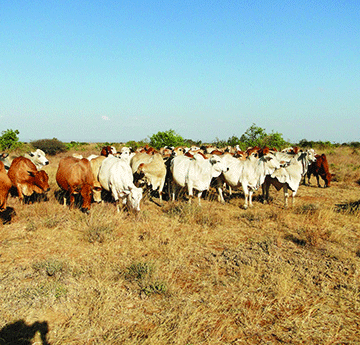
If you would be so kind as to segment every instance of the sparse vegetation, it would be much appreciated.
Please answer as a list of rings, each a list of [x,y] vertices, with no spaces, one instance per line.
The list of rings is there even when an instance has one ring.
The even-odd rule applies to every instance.
[[[20,326],[34,331],[34,342],[56,345],[65,344],[198,344],[355,344],[359,343],[360,303],[360,229],[358,201],[360,197],[359,173],[360,155],[352,154],[354,147],[340,146],[325,149],[331,171],[335,176],[331,188],[318,188],[314,183],[310,186],[300,186],[294,208],[283,209],[283,193],[271,190],[272,202],[264,205],[258,199],[260,192],[255,193],[253,209],[242,210],[243,193],[235,190],[224,206],[216,201],[216,191],[210,190],[200,208],[195,202],[189,206],[186,201],[165,202],[163,208],[149,200],[143,201],[141,214],[117,213],[113,204],[94,204],[89,215],[59,204],[54,194],[58,189],[55,179],[57,165],[64,153],[53,156],[49,165],[43,168],[49,173],[51,190],[46,201],[21,206],[17,198],[10,197],[8,203],[17,212],[11,223],[0,227],[0,338]],[[94,144],[86,148],[85,154],[99,153]]]

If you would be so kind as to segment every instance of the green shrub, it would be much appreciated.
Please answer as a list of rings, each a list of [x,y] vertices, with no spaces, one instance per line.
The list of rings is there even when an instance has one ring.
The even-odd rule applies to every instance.
[[[65,143],[65,146],[67,150],[71,150],[72,149],[77,150],[84,149],[84,146],[86,146],[89,144],[85,142],[78,142],[72,141],[69,143]]]
[[[153,134],[150,138],[150,146],[155,147],[153,148],[159,149],[162,147],[169,146],[173,146],[175,147],[180,146],[184,146],[185,144],[184,139],[172,129],[169,130],[164,132],[159,132],[155,134]]]
[[[20,144],[18,136],[20,131],[16,130],[9,129],[5,131],[2,131],[2,135],[0,137],[0,146],[2,150],[11,149],[15,149],[22,145]]]
[[[45,139],[37,140],[30,143],[37,149],[39,149],[50,155],[55,155],[59,153],[67,151],[66,145],[62,142],[55,138],[51,139]]]

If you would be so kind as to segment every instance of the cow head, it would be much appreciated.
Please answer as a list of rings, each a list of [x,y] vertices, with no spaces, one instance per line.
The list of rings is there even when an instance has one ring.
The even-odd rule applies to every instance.
[[[129,210],[140,211],[140,202],[142,198],[142,189],[134,186],[135,187],[129,187],[129,190],[123,191],[124,195],[126,195],[126,199],[124,199],[124,201],[129,209]]]
[[[103,200],[102,199],[101,194],[102,190],[101,186],[94,186],[93,191],[93,198],[94,202],[99,203]]]
[[[84,184],[81,189],[80,193],[82,197],[83,201],[81,210],[85,213],[89,213],[91,206],[92,196],[93,192],[92,190],[92,186],[88,184]]]
[[[49,183],[49,179],[48,175],[45,171],[41,170],[40,171],[33,172],[35,171],[30,171],[28,172],[30,176],[32,176],[34,179],[34,185],[38,187],[39,189],[40,190],[35,192],[39,193],[43,193],[46,192],[50,190]]]
[[[42,150],[38,149],[36,151],[32,152],[29,153],[29,157],[30,156],[32,161],[36,166],[40,166],[42,165],[44,166],[49,164],[49,162],[47,158],[46,159],[45,154]]]
[[[229,169],[225,164],[222,159],[222,158],[217,155],[212,155],[209,160],[212,166],[212,177],[215,177],[213,178],[220,176],[221,173],[224,172],[228,171]]]
[[[260,161],[264,161],[265,175],[271,174],[277,169],[281,168],[282,164],[273,154],[269,153],[260,158]]]
[[[2,161],[4,165],[6,170],[8,170],[10,168],[11,162],[9,159],[9,154],[7,153],[1,153],[0,156],[0,161]]]

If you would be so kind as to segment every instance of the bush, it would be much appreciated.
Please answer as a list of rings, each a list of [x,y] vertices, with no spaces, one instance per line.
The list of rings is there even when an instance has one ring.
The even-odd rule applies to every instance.
[[[175,147],[180,146],[184,146],[185,143],[183,138],[173,130],[171,128],[170,130],[163,132],[158,132],[157,134],[153,134],[150,138],[150,146],[155,147],[153,148],[159,149],[162,147],[169,146],[173,146]]]
[[[40,149],[46,153],[47,154],[51,155],[55,155],[59,153],[67,151],[66,145],[62,142],[55,138],[51,139],[43,139],[34,141],[31,143],[36,149]]]
[[[18,147],[22,144],[19,141],[18,134],[19,136],[19,131],[17,130],[8,129],[8,130],[2,132],[2,136],[0,138],[0,145],[2,150],[19,148]]]
[[[69,143],[64,144],[66,148],[66,150],[70,150],[73,149],[78,150],[82,148],[83,148],[89,144],[85,142],[78,142],[72,141]]]

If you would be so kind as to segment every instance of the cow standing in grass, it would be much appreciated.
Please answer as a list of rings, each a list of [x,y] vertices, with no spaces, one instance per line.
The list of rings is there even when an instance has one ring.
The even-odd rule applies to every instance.
[[[24,202],[24,197],[26,196],[30,197],[35,193],[39,194],[43,194],[47,192],[50,188],[48,182],[49,178],[46,172],[42,170],[38,171],[34,163],[30,159],[23,157],[16,157],[12,162],[8,172],[8,175],[12,183],[12,185],[16,187],[20,202]]]
[[[89,160],[85,158],[81,159],[73,157],[66,157],[60,160],[56,176],[56,181],[60,188],[66,192],[70,197],[70,208],[74,207],[75,199],[75,195],[80,194],[82,198],[81,210],[87,213],[90,211],[94,184],[94,178]],[[66,204],[66,197],[64,197],[64,204]]]

